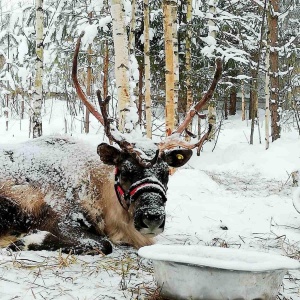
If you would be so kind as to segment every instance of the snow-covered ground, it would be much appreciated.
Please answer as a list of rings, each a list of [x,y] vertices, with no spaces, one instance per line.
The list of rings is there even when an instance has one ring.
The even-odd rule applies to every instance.
[[[159,244],[194,244],[247,249],[252,249],[280,254],[300,259],[300,216],[294,208],[292,199],[293,189],[290,173],[300,169],[300,137],[294,128],[285,128],[281,139],[270,144],[270,149],[266,151],[264,145],[258,143],[258,133],[255,132],[255,145],[249,145],[247,139],[250,132],[250,123],[242,122],[239,114],[223,122],[217,145],[212,153],[214,142],[206,143],[200,157],[194,155],[187,165],[172,176],[169,183],[167,210],[167,220],[165,232],[156,239]],[[154,283],[151,264],[146,260],[138,258],[136,250],[128,248],[116,248],[113,254],[106,257],[70,256],[47,252],[26,252],[9,254],[6,250],[0,250],[0,300],[17,299],[80,299],[158,299],[159,291]],[[65,103],[49,101],[48,106],[53,108],[47,110],[44,117],[44,135],[57,134],[65,134]],[[0,143],[18,143],[28,139],[28,120],[9,120],[9,130],[5,132],[5,119],[0,117]],[[72,125],[72,136],[90,143],[93,148],[104,139],[102,130],[94,119],[91,124],[91,133],[87,135],[81,133],[80,115],[71,122],[71,117],[66,117],[69,134]],[[300,271],[291,271],[286,275],[279,295],[279,299],[300,299]]]

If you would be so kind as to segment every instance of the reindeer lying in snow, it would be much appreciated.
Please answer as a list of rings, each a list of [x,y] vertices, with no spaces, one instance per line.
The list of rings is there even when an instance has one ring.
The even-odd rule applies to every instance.
[[[113,243],[124,243],[139,247],[152,243],[152,237],[162,232],[164,228],[166,193],[168,178],[168,166],[178,167],[187,162],[191,155],[191,150],[174,150],[167,153],[150,167],[143,167],[129,154],[105,143],[98,145],[98,153],[101,159],[106,165],[102,164],[88,146],[77,141],[61,137],[47,137],[34,140],[15,147],[2,148],[0,156],[1,165],[0,176],[0,235],[6,240],[14,238],[9,248],[15,250],[22,249],[37,250],[55,250],[61,248],[63,252],[72,252],[79,253],[100,251],[104,253],[111,253],[111,245],[103,236],[108,236]],[[113,165],[117,170],[114,175]],[[28,233],[22,238],[21,233]]]
[[[100,93],[98,93],[102,116],[88,101],[77,81],[77,59],[80,43],[79,37],[73,61],[73,79],[78,95],[91,112],[103,124],[107,137],[119,145],[120,149],[102,142],[96,150],[103,164],[88,146],[71,139],[63,137],[46,137],[27,142],[17,147],[9,146],[0,148],[0,245],[4,246],[8,240],[8,248],[14,250],[52,250],[61,249],[62,252],[80,254],[110,253],[113,249],[107,238],[114,243],[125,243],[138,248],[152,243],[152,237],[163,232],[165,223],[165,206],[167,199],[166,195],[169,172],[169,167],[181,167],[191,158],[193,148],[198,147],[198,152],[208,136],[209,132],[204,135],[200,141],[194,144],[186,143],[178,138],[196,113],[211,97],[221,74],[221,61],[217,59],[217,69],[210,89],[190,113],[176,131],[177,135],[168,139],[151,149],[128,142],[117,130],[112,131],[106,109],[107,101],[102,101]],[[181,149],[172,149],[180,145]]]

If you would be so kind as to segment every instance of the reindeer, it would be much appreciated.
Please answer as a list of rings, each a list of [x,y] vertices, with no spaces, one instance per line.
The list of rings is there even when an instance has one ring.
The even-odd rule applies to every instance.
[[[181,140],[180,136],[194,116],[211,97],[221,74],[221,59],[216,60],[217,67],[213,81],[208,91],[190,112],[175,132],[157,145],[153,143],[151,147],[143,148],[143,143],[139,144],[131,142],[111,124],[107,111],[108,98],[102,100],[99,90],[97,94],[100,105],[101,115],[88,100],[77,79],[77,60],[82,34],[78,40],[74,55],[72,76],[77,93],[90,112],[103,124],[106,136],[117,146],[101,143],[97,148],[97,154],[88,146],[70,137],[56,136],[38,138],[17,146],[0,146],[0,245],[12,250],[60,250],[66,253],[83,254],[112,253],[112,244],[126,244],[137,248],[153,243],[153,237],[163,232],[166,218],[165,209],[167,198],[167,186],[169,174],[169,167],[181,167],[192,157],[192,149],[198,147],[198,153],[209,133],[205,134],[198,143],[191,144]],[[96,158],[99,154],[101,162]]]

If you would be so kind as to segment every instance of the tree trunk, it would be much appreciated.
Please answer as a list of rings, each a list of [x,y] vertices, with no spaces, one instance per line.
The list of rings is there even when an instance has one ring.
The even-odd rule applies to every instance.
[[[241,93],[242,101],[242,105],[241,110],[242,108],[242,121],[244,121],[246,116],[245,113],[245,92],[244,85],[244,81],[242,81],[241,86]]]
[[[186,39],[185,54],[186,62],[185,60],[186,80],[186,92],[187,90],[186,99],[186,112],[187,112],[191,109],[193,102],[193,98],[191,82],[191,43],[192,29],[191,25],[192,17],[192,0],[187,0],[187,11],[186,18],[187,26]],[[192,122],[188,125],[187,130],[192,131]],[[186,137],[186,141],[190,141],[190,137],[188,134]]]
[[[235,115],[236,113],[236,106],[237,94],[236,89],[234,86],[232,89],[231,87],[230,97],[230,101],[229,114],[231,115]]]
[[[226,92],[224,102],[224,117],[226,121],[228,118],[228,97]]]
[[[175,123],[175,127],[177,127],[179,123],[178,107],[179,89],[179,67],[178,46],[178,25],[177,18],[178,4],[178,0],[174,1],[171,7],[171,15],[173,27],[172,25],[173,46],[173,52],[174,62],[173,60],[174,66],[174,97]]]
[[[130,26],[129,43],[129,54],[131,55],[135,53],[135,40],[136,22],[136,0],[132,0],[132,5],[131,19]]]
[[[149,23],[149,0],[144,0],[144,57],[145,85],[145,105],[146,125],[146,129],[147,137],[151,139],[152,137],[152,123],[151,102],[151,96],[150,91],[151,87],[150,76],[150,56],[149,58],[150,52]]]
[[[212,129],[209,135],[209,140],[211,140],[215,139],[215,134],[216,114],[216,108],[215,101],[211,100],[208,104],[208,123],[212,125]],[[212,19],[215,17],[216,11],[217,0],[213,0],[209,2],[209,11],[213,18],[210,19],[208,20],[209,32],[209,36],[215,39],[216,39],[217,33],[215,29],[216,24],[214,20],[215,19]]]
[[[269,87],[270,81],[269,71],[270,65],[270,49],[269,45],[267,45],[266,50],[266,66],[265,85],[265,140],[266,144],[265,145],[266,151],[269,147],[269,140],[270,132],[269,134],[270,118],[270,112],[269,108],[270,100],[270,85]]]
[[[124,9],[122,0],[111,0],[111,11],[113,26],[113,35],[115,55],[115,69],[116,83],[118,95],[119,124],[119,129],[122,133],[125,129],[126,121],[126,117],[130,103],[129,81],[128,68],[129,70],[128,63],[129,59],[128,52],[128,45],[124,13]]]
[[[33,138],[36,138],[42,136],[42,118],[41,113],[43,98],[43,25],[44,17],[43,4],[43,0],[36,0],[36,59],[35,72],[36,70],[35,78],[33,98],[33,110],[32,114]]]
[[[171,135],[175,127],[176,119],[176,115],[175,108],[176,110],[175,97],[175,72],[174,68],[175,64],[174,50],[173,31],[173,25],[172,10],[174,13],[174,9],[171,7],[178,4],[174,1],[170,1],[164,0],[163,3],[163,13],[165,44],[165,59],[166,69],[165,73],[166,93],[166,111],[165,109],[166,117],[166,136]]]
[[[252,82],[251,89],[250,97],[251,107],[250,115],[251,117],[251,129],[250,140],[250,144],[253,144],[254,135],[254,131],[255,121],[257,117],[258,107],[258,68],[254,65],[251,70],[251,78],[252,76],[251,84]],[[258,53],[254,53],[252,59],[252,60],[258,64],[259,62],[259,58]]]
[[[139,66],[139,75],[138,92],[138,115],[140,127],[142,124],[142,111],[143,97],[143,83],[144,71],[144,67],[143,63],[140,63]]]
[[[106,39],[105,44],[104,57],[103,76],[103,96],[105,100],[108,95],[108,81],[109,63],[109,51],[108,42]]]
[[[216,121],[216,112],[215,103],[213,102],[214,103],[210,103],[208,107],[208,124],[212,126],[211,132],[210,133],[208,137],[208,140],[213,140],[215,139]]]
[[[281,137],[280,136],[280,130],[281,132],[280,123],[280,111],[282,105],[279,100],[279,78],[278,73],[279,69],[278,62],[278,20],[279,4],[279,0],[269,0],[268,18],[268,43],[270,47],[270,101],[271,123],[271,130],[272,142]]]

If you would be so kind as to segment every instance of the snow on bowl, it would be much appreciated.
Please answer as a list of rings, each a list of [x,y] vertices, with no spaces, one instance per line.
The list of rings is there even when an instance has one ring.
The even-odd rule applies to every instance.
[[[267,253],[237,249],[233,249],[203,246],[173,245],[154,245],[141,248],[138,253],[141,257],[152,260],[154,268],[154,274],[158,284],[161,289],[161,295],[170,299],[208,299],[219,300],[217,299],[256,300],[260,299],[265,300],[276,299],[280,285],[287,270],[292,269],[300,269],[300,263],[288,257]]]

